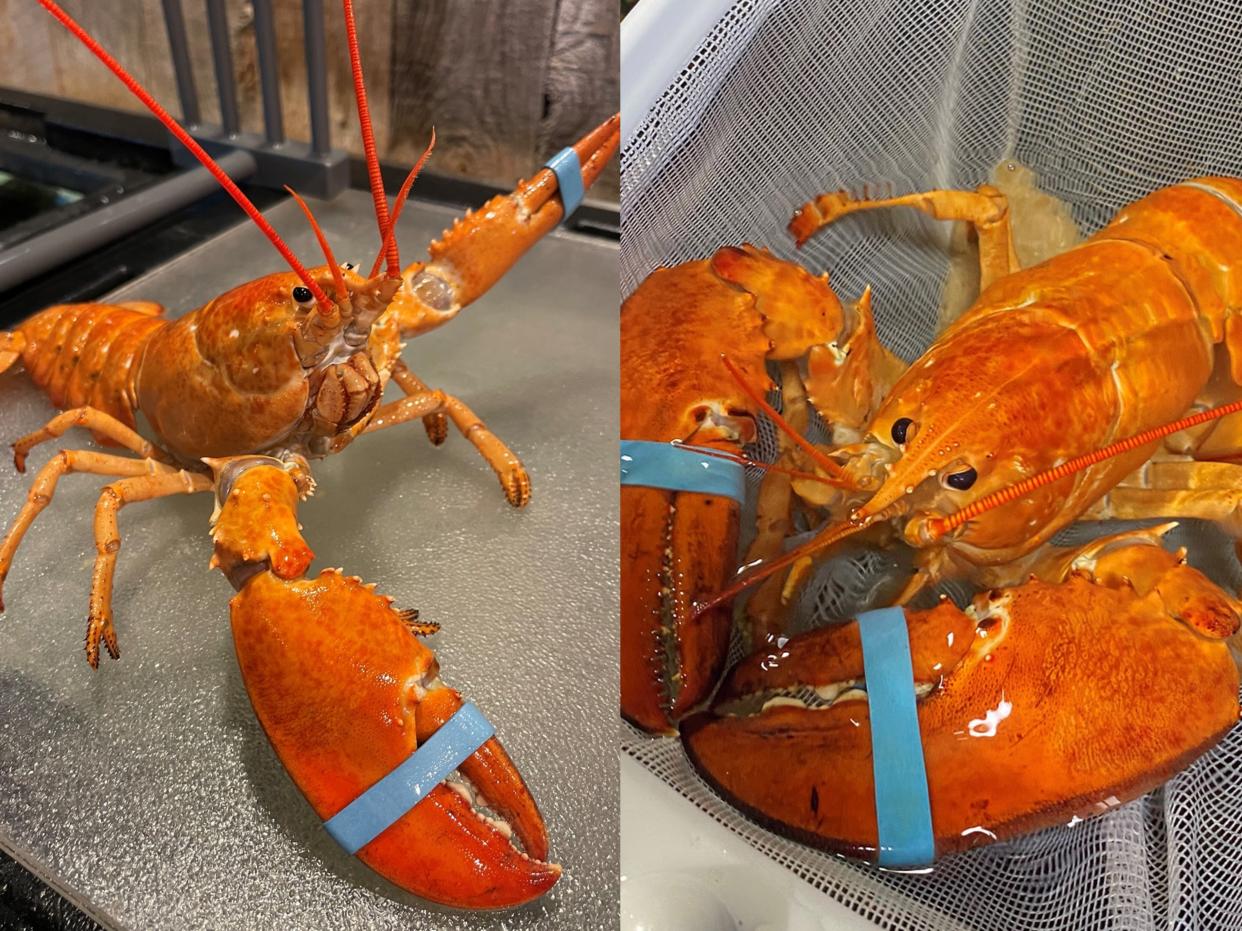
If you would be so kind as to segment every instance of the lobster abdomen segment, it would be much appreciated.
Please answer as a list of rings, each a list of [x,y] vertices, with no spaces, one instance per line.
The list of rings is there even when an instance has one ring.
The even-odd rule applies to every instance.
[[[107,413],[131,428],[135,426],[134,412],[136,408],[135,378],[143,352],[151,335],[167,326],[167,322],[151,310],[122,305],[86,303],[51,306],[29,318],[16,329],[26,341],[21,351],[21,360],[35,384],[47,393],[53,404],[60,408],[90,406]]]
[[[1185,284],[1210,330],[1213,342],[1222,341],[1230,310],[1242,307],[1242,180],[1217,177],[1203,177],[1158,190],[1121,210],[1109,224],[1093,237],[1093,241],[1122,239],[1144,244],[1166,258],[1172,270]]]

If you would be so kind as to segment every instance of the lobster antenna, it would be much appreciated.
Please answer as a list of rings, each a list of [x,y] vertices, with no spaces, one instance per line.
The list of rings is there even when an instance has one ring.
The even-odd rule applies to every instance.
[[[371,191],[375,207],[377,221],[387,263],[386,275],[390,278],[400,278],[400,262],[395,238],[388,239],[389,213],[377,154],[359,51],[352,0],[343,0],[344,14],[355,96]]]
[[[321,307],[331,307],[332,303],[322,289],[254,205],[212,158],[202,148],[126,69],[122,66],[71,17],[52,0],[39,0],[40,4],[95,55],[160,121],[203,165],[265,235],[314,296]]]
[[[289,193],[304,213],[317,239],[329,268],[333,274],[334,282],[341,300],[345,300],[348,294],[343,275],[329,244],[310,208],[297,192],[288,185],[284,185],[284,189]],[[373,271],[371,277],[375,276]]]
[[[931,519],[927,525],[928,541],[933,541],[981,514],[1029,493],[1038,488],[1069,476],[1107,459],[1180,431],[1242,411],[1242,398],[1139,433],[1101,448],[1073,458],[1061,464],[985,496],[949,516]],[[781,569],[858,532],[875,522],[892,516],[902,505],[899,500],[888,508],[860,520],[842,523],[748,574],[737,582],[703,602],[696,602],[693,611],[695,617],[732,598]]]
[[[720,357],[725,366],[742,389],[785,434],[797,445],[810,455],[814,462],[839,481],[846,478],[844,469],[825,455],[797,432],[762,396],[754,387],[747,382],[742,372],[723,352]]]
[[[1164,425],[1152,428],[1088,453],[1072,458],[1061,464],[978,499],[960,510],[946,517],[934,518],[928,521],[927,532],[930,540],[935,540],[980,515],[1046,485],[1072,475],[1098,463],[1177,432],[1242,411],[1242,399],[1202,411]]]
[[[434,126],[432,128],[430,141],[424,152],[410,171],[400,189],[394,204],[390,221],[380,251],[372,267],[369,277],[374,277],[378,271],[390,241],[394,235],[396,225],[412,185],[420,173],[422,168],[434,149],[436,138]]]

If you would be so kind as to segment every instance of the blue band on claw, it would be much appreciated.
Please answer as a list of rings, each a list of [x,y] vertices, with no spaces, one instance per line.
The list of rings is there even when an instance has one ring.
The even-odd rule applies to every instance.
[[[544,165],[553,171],[557,177],[559,192],[564,208],[564,215],[567,219],[581,204],[585,194],[579,157],[573,147],[567,147],[548,160]]]
[[[878,836],[877,863],[882,866],[904,868],[927,866],[934,858],[935,850],[926,771],[918,719],[908,632],[903,609],[894,607],[864,613],[857,618],[861,640],[870,720]]]
[[[425,742],[401,763],[325,823],[326,830],[348,853],[354,854],[423,800],[450,773],[494,734],[494,728],[474,705],[466,703]]]
[[[743,504],[745,497],[744,468],[738,463],[700,452],[693,447],[670,443],[633,440],[621,440],[621,485],[633,485],[729,497]]]

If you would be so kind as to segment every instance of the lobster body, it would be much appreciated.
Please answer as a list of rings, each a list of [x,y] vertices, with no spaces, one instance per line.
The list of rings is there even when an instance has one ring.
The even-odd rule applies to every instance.
[[[61,408],[93,407],[134,428],[138,410],[147,416],[157,443],[190,468],[201,468],[200,459],[280,451],[319,457],[344,446],[342,439],[363,428],[376,407],[400,352],[397,315],[380,321],[398,282],[367,281],[349,272],[344,277],[353,292],[354,319],[323,321],[292,297],[301,280],[292,273],[276,273],[241,285],[174,320],[165,320],[158,305],[73,304],[52,306],[19,325],[20,359],[36,384]],[[323,283],[331,282],[326,267],[311,272]]]
[[[866,473],[881,482],[855,514],[862,519],[895,507],[916,516],[904,528],[907,541],[924,546],[927,516],[952,512],[979,498],[1074,457],[1182,416],[1206,391],[1219,355],[1228,361],[1231,377],[1241,376],[1238,308],[1242,277],[1242,181],[1207,178],[1160,190],[1128,207],[1091,239],[1034,267],[997,279],[899,380],[869,426],[870,448],[853,461],[856,476]],[[1005,564],[1036,549],[1079,517],[1154,453],[1155,441],[1036,490],[975,519],[927,561],[939,574],[953,561],[962,567]],[[976,477],[968,489],[955,486],[951,478],[971,470]],[[894,440],[893,427],[907,418],[904,443]]]

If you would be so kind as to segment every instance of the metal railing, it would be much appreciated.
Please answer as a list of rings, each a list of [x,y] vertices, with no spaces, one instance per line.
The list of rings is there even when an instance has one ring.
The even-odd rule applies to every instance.
[[[307,142],[286,139],[280,96],[278,57],[272,0],[252,0],[264,128],[262,134],[241,132],[236,82],[224,0],[204,0],[221,116],[220,126],[204,124],[192,69],[181,0],[163,0],[163,9],[183,125],[235,180],[275,188],[288,184],[311,196],[331,198],[350,185],[348,153],[332,148],[328,104],[323,0],[302,0],[311,139]],[[186,169],[53,229],[0,251],[0,291],[4,291],[126,235],[219,189],[215,181],[182,145],[169,137],[173,160]]]

